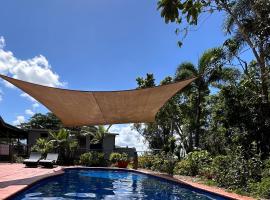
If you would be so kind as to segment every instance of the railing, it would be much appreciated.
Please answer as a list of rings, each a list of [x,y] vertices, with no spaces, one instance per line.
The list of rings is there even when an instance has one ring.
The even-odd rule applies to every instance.
[[[28,147],[27,145],[23,145],[13,144],[14,145],[6,144],[0,144],[0,161],[4,161],[15,162],[15,157],[26,157],[28,154]]]

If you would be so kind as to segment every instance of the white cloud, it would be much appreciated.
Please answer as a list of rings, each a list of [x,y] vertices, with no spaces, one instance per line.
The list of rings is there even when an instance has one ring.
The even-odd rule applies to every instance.
[[[60,78],[58,74],[52,71],[52,69],[47,59],[42,55],[36,56],[33,58],[28,59],[24,60],[19,59],[14,56],[13,52],[5,50],[5,39],[1,35],[0,40],[0,73],[9,75],[15,78],[30,82],[39,84],[52,87],[61,87],[65,85],[65,83],[60,81]],[[6,84],[4,85],[10,86],[10,84]]]
[[[35,104],[32,104],[33,109],[34,109],[40,106],[38,103],[33,103]]]
[[[25,112],[25,114],[32,116],[34,115],[34,112],[30,109],[26,109]]]
[[[129,124],[125,125],[113,125],[109,131],[110,132],[119,134],[120,135],[116,136],[116,145],[124,147],[128,146],[129,147],[135,147],[137,151],[145,151],[149,149],[148,146],[148,145],[144,140],[144,139],[137,131],[132,129],[132,124]]]
[[[14,126],[15,125],[18,125],[25,122],[25,117],[21,115],[20,115],[15,118],[17,119],[12,122]]]
[[[37,102],[35,99],[26,93],[22,93],[21,95],[20,93],[20,96],[29,100],[33,102]]]

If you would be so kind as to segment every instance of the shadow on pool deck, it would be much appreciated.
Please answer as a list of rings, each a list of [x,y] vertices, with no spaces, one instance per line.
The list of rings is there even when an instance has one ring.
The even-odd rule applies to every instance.
[[[29,185],[33,183],[46,177],[63,173],[62,169],[61,167],[57,167],[52,169],[40,168],[30,168],[26,167],[22,164],[15,164],[1,163],[0,166],[0,199],[4,199],[17,192],[25,188]]]

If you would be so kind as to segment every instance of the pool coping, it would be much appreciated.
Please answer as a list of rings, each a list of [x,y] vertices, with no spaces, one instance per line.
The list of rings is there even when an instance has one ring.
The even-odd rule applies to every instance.
[[[193,181],[184,180],[177,176],[173,176],[163,173],[155,172],[150,170],[140,169],[117,168],[118,167],[97,167],[75,166],[62,166],[62,167],[57,170],[56,171],[55,169],[53,173],[43,175],[34,180],[30,183],[28,185],[24,185],[18,189],[14,189],[14,191],[7,195],[4,199],[8,200],[9,199],[13,197],[19,193],[29,188],[36,183],[42,180],[56,176],[58,176],[64,174],[66,169],[92,169],[113,170],[117,170],[126,171],[144,174],[174,182],[176,183],[185,185],[192,188],[207,192],[211,194],[217,195],[223,197],[236,200],[255,200],[254,198],[240,195],[234,193],[228,192],[221,188],[214,187],[205,185],[200,183],[192,182]]]

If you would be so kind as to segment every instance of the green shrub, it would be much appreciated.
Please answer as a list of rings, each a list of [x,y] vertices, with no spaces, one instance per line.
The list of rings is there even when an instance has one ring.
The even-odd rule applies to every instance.
[[[233,161],[230,156],[227,156],[221,155],[214,158],[212,164],[213,172],[215,176],[214,179],[220,186],[228,186],[235,180],[231,180],[234,179],[234,176],[232,176],[229,174],[231,169],[229,167]]]
[[[270,159],[266,160],[265,160],[263,164],[263,166],[262,177],[266,177],[264,178],[269,177],[270,177]]]
[[[210,170],[210,166],[212,159],[210,155],[207,151],[203,150],[204,151],[197,151],[191,152],[181,161],[176,164],[174,171],[175,174],[184,175],[195,176],[199,174],[201,175],[205,173],[206,173],[206,169],[209,168]]]
[[[15,163],[23,163],[24,159],[23,157],[19,156],[18,157],[15,153],[15,155],[13,155],[13,159]]]
[[[154,160],[153,156],[149,154],[146,154],[138,157],[138,167],[140,168],[151,169],[151,168],[153,164],[153,160]]]
[[[191,175],[195,174],[192,167],[192,163],[188,160],[184,159],[176,163],[174,170],[174,174],[182,175],[193,176]]]
[[[218,184],[220,186],[232,189],[243,189],[243,191],[248,191],[247,186],[249,182],[255,182],[259,180],[261,176],[261,172],[262,164],[259,158],[258,157],[254,157],[250,159],[245,159],[241,153],[237,153],[233,154],[232,154],[224,156],[218,156],[213,159],[212,165],[214,177],[214,179]]]
[[[252,195],[259,197],[266,198],[264,199],[269,199],[270,197],[270,177],[266,177],[268,178],[264,178],[260,181],[262,182],[258,182],[249,184],[249,188]]]
[[[162,153],[154,154],[146,154],[138,157],[138,164],[139,168],[151,169],[151,170],[155,171],[164,172],[169,174],[173,174],[173,171],[176,160],[172,154],[167,154],[164,152],[160,152]]]
[[[82,165],[94,167],[100,166],[104,166],[106,165],[106,161],[104,155],[104,153],[95,152],[93,151],[94,152],[89,152],[85,153],[80,156],[80,161],[78,162]]]
[[[125,153],[111,153],[110,156],[109,160],[113,163],[116,163],[120,161],[126,162],[129,161],[128,155]]]
[[[168,173],[169,174],[173,174],[174,168],[175,162],[176,164],[176,159],[174,158],[172,154],[167,154],[164,152],[160,153],[162,154],[157,154],[153,156],[153,160],[152,163],[151,170],[162,172]]]
[[[40,139],[37,139],[36,143],[31,149],[31,151],[38,152],[42,154],[44,157],[49,151],[50,153],[53,149],[53,144],[49,141],[48,140],[43,138],[38,138]]]

